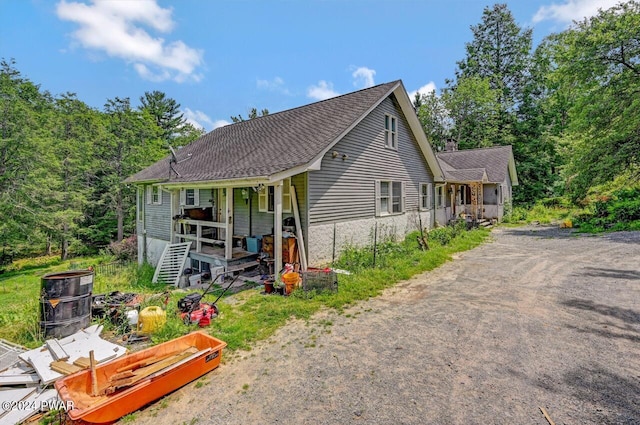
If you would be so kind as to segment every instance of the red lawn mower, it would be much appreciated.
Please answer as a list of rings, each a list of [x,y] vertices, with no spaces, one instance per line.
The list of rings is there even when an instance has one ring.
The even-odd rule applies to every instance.
[[[188,325],[197,323],[201,327],[205,327],[210,325],[212,319],[217,318],[219,311],[216,304],[219,300],[238,278],[239,274],[233,279],[213,303],[206,302],[202,301],[204,297],[219,277],[225,274],[220,274],[215,278],[202,294],[196,293],[189,294],[178,301],[178,308],[180,316],[184,323]]]

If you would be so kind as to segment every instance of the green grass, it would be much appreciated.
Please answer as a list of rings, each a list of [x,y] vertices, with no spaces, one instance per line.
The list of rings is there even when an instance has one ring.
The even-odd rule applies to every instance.
[[[39,257],[29,260],[18,260],[8,267],[6,272],[0,275],[0,338],[31,348],[39,346],[42,342],[40,335],[39,322],[41,278],[46,274],[73,269],[84,269],[110,259],[99,257],[89,257],[64,261],[60,261],[58,257]],[[129,292],[143,290],[149,291],[150,286],[150,280],[146,267],[139,270],[134,266],[117,275],[113,276],[105,276],[97,275],[94,282],[93,294],[105,293],[118,290]]]
[[[352,275],[339,275],[339,291],[308,294],[297,290],[291,296],[261,295],[261,289],[248,290],[235,294],[233,303],[217,302],[221,313],[206,330],[211,334],[226,342],[230,351],[249,350],[256,341],[266,339],[289,320],[294,318],[306,320],[322,308],[331,308],[339,311],[352,304],[378,295],[385,289],[416,274],[431,270],[450,260],[453,253],[471,249],[481,244],[488,236],[489,232],[484,229],[458,233],[446,246],[436,241],[429,241],[430,249],[424,252],[419,249],[415,234],[408,236],[404,243],[380,243],[375,267],[365,266],[372,256],[371,249],[352,250],[352,254],[360,259],[360,264],[351,263]],[[38,338],[39,289],[41,276],[49,272],[69,269],[69,262],[32,269],[0,276],[0,337],[29,347],[37,346],[42,342]],[[108,292],[114,290],[145,293],[160,293],[165,287],[150,284],[149,266],[142,269],[133,268],[115,277],[96,276],[93,293]],[[171,294],[166,310],[167,324],[152,336],[153,343],[160,343],[199,329],[197,325],[185,325],[177,314],[177,301],[186,294],[176,291]],[[212,302],[217,298],[217,293],[207,294],[205,300]],[[97,259],[85,259],[82,266],[86,267]],[[322,322],[320,326],[329,327],[331,322]],[[147,304],[161,305],[158,299]],[[337,262],[336,267],[345,268],[343,263]]]

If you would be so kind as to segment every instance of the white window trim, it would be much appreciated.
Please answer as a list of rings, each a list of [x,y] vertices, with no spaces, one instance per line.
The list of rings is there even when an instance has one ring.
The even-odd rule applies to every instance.
[[[197,207],[200,205],[199,200],[199,189],[195,188],[186,188],[180,190],[180,205],[184,207]],[[187,204],[187,191],[189,190],[193,190],[194,192],[194,203],[192,204]]]
[[[397,215],[401,215],[405,213],[406,209],[406,184],[404,181],[392,180],[375,180],[375,217]],[[393,212],[393,200],[394,196],[393,189],[393,183],[401,183],[400,206],[400,212]],[[381,202],[382,197],[381,194],[381,183],[389,183],[389,192],[387,206],[387,211],[382,211]]]
[[[275,197],[275,188],[274,184],[269,186],[263,186],[258,192],[258,208],[259,212],[270,213],[274,213],[274,209],[269,209],[269,192],[272,191]],[[291,202],[291,196],[290,192],[291,182],[291,178],[283,179],[282,204],[283,204],[283,213],[289,213],[292,211]],[[275,201],[273,207],[275,209]]]
[[[498,199],[499,205],[503,205],[504,203],[504,193],[502,185],[499,184],[497,187],[498,187]]]
[[[147,204],[152,205],[161,205],[162,203],[162,192],[160,186],[149,185],[151,186],[147,186]],[[154,196],[156,193],[154,192],[157,192],[157,200],[154,201]]]
[[[445,207],[446,203],[446,197],[445,199],[446,194],[445,185],[440,184],[442,185],[436,185],[435,196],[436,200],[435,207],[437,209],[441,209]],[[440,194],[438,194],[438,191],[440,191]]]
[[[432,183],[420,183],[419,188],[419,210],[424,211],[430,210],[433,208],[432,195],[433,186]],[[426,198],[426,207],[425,204],[425,196]],[[424,192],[426,187],[426,195]]]
[[[384,129],[384,142],[386,148],[394,150],[398,150],[398,120],[396,116],[389,114],[385,114]]]
[[[138,186],[137,191],[136,197],[137,201],[137,211],[136,215],[139,222],[143,222],[144,220],[144,211],[145,197],[145,193],[142,187]]]

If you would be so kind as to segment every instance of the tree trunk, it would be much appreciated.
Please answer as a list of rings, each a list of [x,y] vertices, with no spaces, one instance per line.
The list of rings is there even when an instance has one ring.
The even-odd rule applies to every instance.
[[[123,203],[122,194],[122,190],[119,188],[117,191],[116,207],[117,221],[117,241],[119,242],[123,240],[124,226],[123,224],[124,220]]]
[[[68,232],[68,224],[65,223],[63,226],[63,234],[61,244],[61,260],[63,261],[67,259],[68,255],[68,244],[69,244],[67,236],[66,236]]]

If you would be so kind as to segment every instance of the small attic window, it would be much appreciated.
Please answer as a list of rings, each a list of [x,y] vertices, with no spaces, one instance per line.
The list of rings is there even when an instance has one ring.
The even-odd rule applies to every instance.
[[[385,114],[385,118],[384,122],[385,128],[385,147],[392,149],[397,150],[397,118],[389,114]]]

